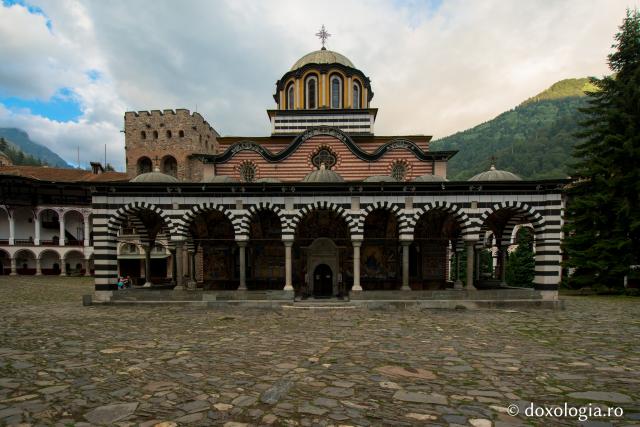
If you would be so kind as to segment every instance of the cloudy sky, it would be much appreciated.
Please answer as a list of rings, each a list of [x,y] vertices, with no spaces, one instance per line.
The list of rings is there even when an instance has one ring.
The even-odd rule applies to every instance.
[[[490,119],[563,78],[606,75],[606,57],[627,7],[639,7],[640,0],[417,0],[259,1],[79,0],[1,0],[0,17],[0,127],[21,127],[35,140],[48,146],[72,164],[80,146],[80,164],[103,159],[104,145],[108,146],[108,160],[121,170],[124,164],[123,116],[125,111],[177,108],[197,109],[222,135],[267,135],[270,129],[265,110],[273,107],[274,84],[299,57],[321,46],[314,35],[323,23],[332,35],[327,47],[344,54],[371,79],[375,95],[372,105],[379,108],[376,134],[425,134],[442,137]]]

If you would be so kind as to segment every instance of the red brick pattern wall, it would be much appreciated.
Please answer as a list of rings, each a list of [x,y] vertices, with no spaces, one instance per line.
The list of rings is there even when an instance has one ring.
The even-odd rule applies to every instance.
[[[228,175],[240,180],[239,167],[243,161],[252,161],[257,167],[258,174],[256,178],[275,178],[285,181],[300,181],[309,173],[316,169],[311,163],[311,159],[316,152],[322,148],[328,148],[337,156],[337,164],[331,169],[339,173],[346,181],[360,181],[370,176],[377,175],[390,175],[392,164],[397,161],[404,161],[408,166],[407,180],[411,180],[421,175],[432,173],[432,161],[424,162],[417,159],[409,150],[401,149],[389,151],[376,161],[368,162],[360,159],[348,149],[346,145],[339,140],[330,136],[316,136],[304,142],[296,151],[283,161],[276,163],[270,163],[257,153],[250,151],[244,151],[237,154],[227,162],[216,165],[216,175]],[[276,153],[285,147],[280,144],[265,144],[264,146]],[[220,151],[225,150],[222,146]]]

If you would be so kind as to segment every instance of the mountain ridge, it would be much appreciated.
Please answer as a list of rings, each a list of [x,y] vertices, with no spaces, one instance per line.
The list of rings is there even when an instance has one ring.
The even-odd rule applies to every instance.
[[[19,128],[0,128],[0,136],[26,154],[38,159],[52,167],[71,168],[72,166],[70,165],[56,153],[45,146],[32,140],[27,132]]]
[[[549,179],[566,178],[570,172],[570,164],[573,147],[578,139],[574,136],[580,129],[579,123],[581,114],[579,109],[587,105],[586,91],[597,90],[587,78],[563,79],[538,94],[524,101],[517,106],[489,120],[471,128],[434,141],[430,148],[434,150],[459,150],[458,154],[450,160],[448,175],[450,180],[465,180],[476,174],[489,169],[493,158],[497,159],[495,167],[515,173],[525,179]]]

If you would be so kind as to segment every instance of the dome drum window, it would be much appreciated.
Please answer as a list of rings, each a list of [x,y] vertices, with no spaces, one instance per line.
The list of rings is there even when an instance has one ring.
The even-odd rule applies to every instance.
[[[305,94],[306,106],[307,109],[316,109],[318,104],[317,101],[317,97],[318,93],[317,88],[318,86],[317,81],[317,77],[314,75],[307,78],[305,86],[306,88]]]
[[[287,93],[287,101],[286,108],[289,110],[293,110],[295,106],[295,97],[294,86],[295,85],[291,84],[288,86]]]
[[[330,81],[330,92],[331,96],[330,105],[332,109],[338,109],[342,108],[342,79],[336,75],[332,75]]]
[[[359,83],[355,82],[354,82],[352,90],[353,92],[352,108],[356,109],[360,109],[361,107],[360,101],[361,95],[360,87]]]

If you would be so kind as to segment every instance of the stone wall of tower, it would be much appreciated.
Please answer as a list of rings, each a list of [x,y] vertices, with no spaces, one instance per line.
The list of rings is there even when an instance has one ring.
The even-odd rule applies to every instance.
[[[125,132],[126,172],[132,178],[139,174],[139,161],[144,157],[148,157],[154,166],[162,169],[168,156],[173,156],[177,164],[177,178],[182,181],[199,181],[202,176],[202,163],[188,159],[190,155],[196,153],[216,154],[218,147],[217,139],[219,135],[215,129],[197,112],[192,113],[184,108],[176,110],[159,110],[132,112],[125,112]]]

